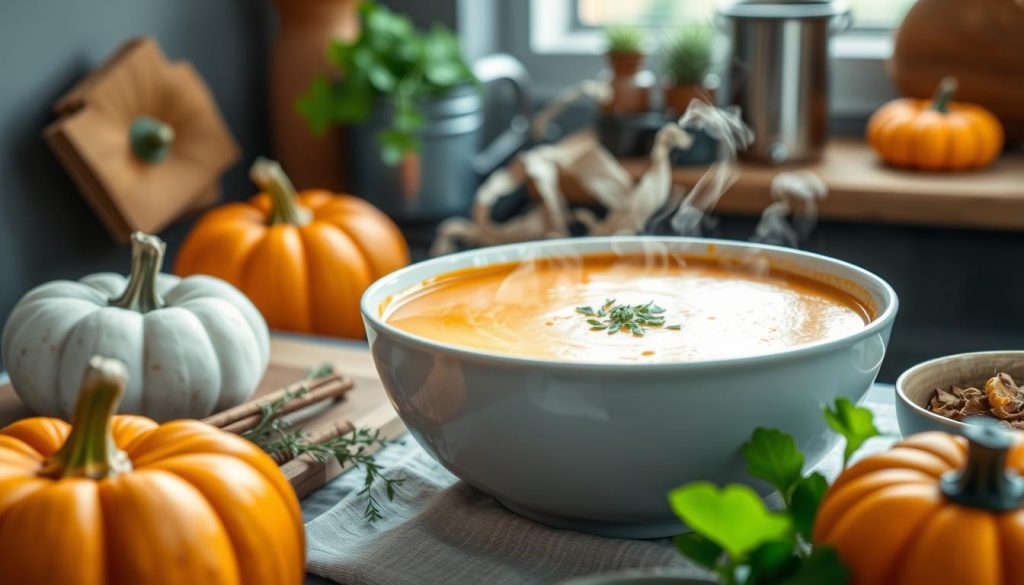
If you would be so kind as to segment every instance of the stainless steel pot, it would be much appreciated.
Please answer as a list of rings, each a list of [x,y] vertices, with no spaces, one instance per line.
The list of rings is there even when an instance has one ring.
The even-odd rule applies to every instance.
[[[765,2],[743,1],[721,6],[717,10],[719,26],[730,36],[730,59],[721,94],[726,103],[740,106],[744,121],[754,130],[755,140],[744,154],[745,158],[774,164],[818,159],[822,153],[828,135],[829,39],[831,34],[845,30],[850,25],[850,11],[843,0],[819,1],[810,0],[797,2]]]

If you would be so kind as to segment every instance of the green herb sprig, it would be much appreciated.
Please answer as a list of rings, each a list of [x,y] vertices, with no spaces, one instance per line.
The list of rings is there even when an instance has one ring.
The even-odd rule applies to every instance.
[[[828,486],[826,478],[817,471],[803,476],[802,469],[805,459],[792,436],[778,430],[758,428],[741,449],[750,476],[765,481],[780,491],[785,507],[782,511],[770,511],[752,488],[742,484],[730,484],[720,489],[707,482],[691,483],[674,490],[668,496],[672,509],[694,532],[676,537],[675,546],[685,557],[717,574],[721,585],[841,585],[849,582],[849,572],[832,547],[809,544],[815,518]],[[845,398],[838,398],[833,408],[824,408],[824,414],[830,426],[845,439],[844,468],[853,453],[868,439],[880,434],[873,423],[871,411],[857,406]]]
[[[625,26],[609,26],[604,29],[604,35],[607,46],[608,52],[633,53],[639,53],[643,51],[645,38],[643,30],[637,27]]]
[[[404,482],[404,478],[392,478],[384,475],[382,468],[374,459],[370,449],[376,446],[384,446],[387,442],[381,438],[379,430],[356,428],[349,433],[337,436],[320,443],[308,443],[308,433],[292,427],[292,423],[278,416],[287,403],[308,393],[308,387],[303,386],[294,391],[286,391],[280,399],[260,405],[260,421],[250,430],[241,435],[272,456],[285,456],[292,458],[307,454],[319,461],[325,461],[333,457],[342,467],[350,464],[363,469],[365,474],[363,487],[358,494],[366,498],[364,518],[371,523],[383,518],[379,502],[372,489],[377,480],[384,481],[386,495],[389,501],[394,500],[397,486]],[[309,373],[311,378],[330,374],[332,370],[327,370],[322,366]]]
[[[643,336],[646,332],[645,327],[663,327],[670,330],[680,330],[682,325],[674,324],[665,326],[664,308],[656,305],[651,301],[645,304],[630,305],[616,304],[616,299],[612,298],[606,300],[604,304],[596,309],[589,306],[580,306],[575,308],[576,312],[584,316],[588,317],[587,322],[591,327],[593,331],[607,331],[607,335],[613,335],[622,331],[628,331],[637,336]]]
[[[713,57],[715,38],[714,28],[705,24],[691,24],[682,28],[666,42],[662,49],[661,60],[662,67],[676,85],[702,85],[705,79],[712,70],[714,63]]]
[[[372,118],[376,104],[384,97],[393,107],[389,126],[376,135],[384,162],[396,165],[407,154],[421,149],[421,131],[428,122],[422,108],[424,103],[457,87],[475,85],[477,80],[462,54],[458,38],[447,28],[435,24],[429,31],[419,32],[408,17],[369,0],[364,0],[359,6],[362,33],[352,41],[334,40],[327,51],[328,60],[343,76],[339,82],[324,74],[317,75],[295,106],[316,135],[321,135],[334,125],[364,124]]]

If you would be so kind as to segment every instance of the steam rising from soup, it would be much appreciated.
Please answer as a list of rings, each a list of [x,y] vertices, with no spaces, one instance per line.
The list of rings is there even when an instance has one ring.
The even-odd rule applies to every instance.
[[[578,257],[550,258],[458,270],[428,280],[400,294],[381,308],[386,322],[408,333],[447,344],[505,354],[578,362],[680,362],[758,355],[850,334],[863,328],[874,316],[872,309],[838,286],[771,267],[759,256],[746,262],[726,261],[712,257],[684,257],[667,253],[627,255],[599,254]],[[588,316],[582,306],[598,311],[610,301],[619,306],[659,308],[664,324],[641,326],[642,334],[613,327],[602,328],[608,317]]]

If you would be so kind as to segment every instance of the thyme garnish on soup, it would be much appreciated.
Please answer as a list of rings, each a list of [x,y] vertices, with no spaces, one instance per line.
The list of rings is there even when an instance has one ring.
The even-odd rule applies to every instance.
[[[606,331],[610,335],[623,331],[628,331],[637,336],[643,336],[646,332],[645,327],[663,327],[670,330],[681,330],[681,324],[665,325],[665,309],[651,302],[635,305],[617,304],[615,299],[607,299],[603,305],[595,309],[590,306],[582,306],[576,307],[576,312],[586,317],[592,331]]]

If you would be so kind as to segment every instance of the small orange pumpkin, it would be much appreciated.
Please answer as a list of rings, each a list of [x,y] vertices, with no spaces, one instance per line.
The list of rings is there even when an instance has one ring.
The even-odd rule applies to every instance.
[[[946,77],[940,84],[932,101],[906,98],[894,100],[884,105],[872,115],[868,123],[867,140],[882,159],[893,166],[934,170],[960,170],[984,167],[991,163],[1001,152],[1004,138],[1001,124],[992,113],[978,105],[951,101],[957,86],[955,78]]]
[[[360,296],[374,280],[409,263],[409,252],[401,232],[387,216],[363,200],[322,190],[308,190],[298,194],[278,164],[265,159],[258,159],[251,168],[251,178],[264,191],[245,203],[231,203],[208,212],[197,224],[184,243],[178,256],[175,271],[180,275],[207,274],[226,280],[244,292],[261,312],[272,329],[354,338],[365,336],[359,310]]]
[[[186,583],[192,585],[298,585],[304,580],[304,535],[301,513],[293,490],[272,460],[252,443],[198,421],[182,420],[160,425],[147,418],[132,415],[112,416],[125,390],[126,366],[119,361],[96,357],[90,363],[71,425],[54,418],[27,418],[0,429],[0,583],[27,585],[84,585],[162,583]]]
[[[1024,574],[1016,564],[1024,548],[1024,484],[1017,472],[1024,471],[1024,446],[1009,432],[994,424],[967,428],[968,441],[945,433],[932,432],[911,436],[888,451],[863,460],[842,473],[825,496],[816,518],[813,542],[833,546],[854,577],[851,585],[934,585],[1004,585],[1024,583]]]

